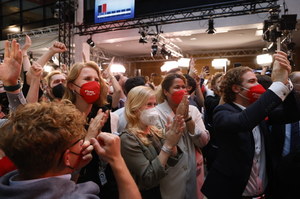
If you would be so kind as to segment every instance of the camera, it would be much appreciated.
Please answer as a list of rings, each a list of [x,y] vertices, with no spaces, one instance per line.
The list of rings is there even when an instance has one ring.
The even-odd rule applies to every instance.
[[[264,21],[263,33],[263,38],[265,41],[272,42],[276,42],[277,40],[277,38],[281,37],[284,31],[291,31],[296,29],[297,20],[297,16],[296,14],[290,15],[282,15],[280,18],[279,14],[280,10],[276,9],[272,9],[271,11],[270,9],[270,14],[269,19]]]

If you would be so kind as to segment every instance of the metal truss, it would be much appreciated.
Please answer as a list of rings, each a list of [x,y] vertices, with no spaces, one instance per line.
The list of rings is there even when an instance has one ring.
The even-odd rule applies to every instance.
[[[8,36],[8,40],[17,39],[22,39],[27,35],[31,37],[31,38],[35,38],[40,37],[44,35],[57,35],[59,28],[57,25],[53,25],[55,26],[50,26],[41,28],[28,31],[25,31],[21,33],[10,34],[6,35]]]
[[[205,59],[216,58],[220,58],[241,57],[257,56],[257,54],[261,54],[262,52],[262,48],[253,48],[251,49],[236,49],[230,50],[232,49],[224,50],[213,50],[207,51],[193,52],[195,53],[192,55],[190,55],[196,59]]]
[[[75,0],[59,0],[57,6],[58,10],[59,26],[59,36],[58,34],[59,41],[65,44],[68,50],[66,52],[62,53],[59,54],[59,66],[62,63],[67,65],[67,67],[70,67],[73,63],[74,47],[73,49],[74,43],[74,16],[75,18],[74,12],[76,8],[77,10],[77,1]]]
[[[126,63],[130,63],[145,62],[158,62],[173,61],[177,61],[178,59],[179,58],[171,57],[168,59],[167,59],[162,55],[157,55],[153,57],[152,56],[148,56],[132,57],[124,57],[123,59],[124,61],[122,62]]]
[[[72,64],[73,56],[74,55],[73,40],[73,25],[74,24],[66,22],[68,23],[60,23],[59,26],[59,41],[65,44],[68,50],[67,51],[63,53],[59,53],[59,65],[64,64],[66,64],[69,68]]]
[[[258,56],[256,55],[262,53],[262,48],[253,48],[251,49],[239,49],[229,50],[231,49],[225,50],[217,50],[203,51],[195,52],[192,54],[188,54],[196,60],[201,59],[207,59],[220,58],[241,57]],[[170,61],[179,59],[177,58],[172,58],[167,60],[161,55],[160,55],[153,57],[149,56],[133,57],[124,57],[124,62],[132,63],[139,62],[155,62]]]
[[[152,26],[168,24],[185,22],[203,20],[205,19],[226,17],[246,15],[267,12],[271,9],[278,9],[277,0],[266,0],[244,1],[240,1],[239,0],[226,4],[196,7],[184,10],[185,9],[172,11],[171,13],[165,13],[157,15],[153,15],[144,17],[131,19],[122,21],[101,23],[99,24],[86,25],[82,25],[76,26],[75,34],[84,35],[89,35],[98,33],[102,33],[112,31],[130,29],[142,27],[147,26]]]

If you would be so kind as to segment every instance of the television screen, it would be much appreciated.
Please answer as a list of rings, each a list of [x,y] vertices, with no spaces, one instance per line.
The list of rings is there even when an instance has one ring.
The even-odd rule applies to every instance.
[[[126,19],[133,18],[134,14],[135,0],[95,0],[95,16],[94,14],[95,23],[99,23],[113,21]]]

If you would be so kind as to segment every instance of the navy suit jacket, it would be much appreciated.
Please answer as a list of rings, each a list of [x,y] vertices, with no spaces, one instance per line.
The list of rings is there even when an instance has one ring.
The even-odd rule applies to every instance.
[[[249,106],[245,110],[241,110],[239,107],[232,103],[217,106],[214,112],[214,127],[219,145],[217,157],[212,166],[207,176],[201,191],[210,199],[228,198],[229,199],[241,198],[249,179],[253,161],[255,146],[252,130],[255,126],[259,125],[261,134],[264,136],[267,162],[267,170],[269,175],[270,169],[269,143],[267,138],[270,133],[268,129],[266,118],[268,118],[268,122],[276,122],[284,123],[294,117],[297,112],[295,109],[295,101],[293,97],[288,97],[283,104],[281,100],[272,90],[267,90],[257,101]],[[293,111],[293,115],[292,113],[288,111]]]

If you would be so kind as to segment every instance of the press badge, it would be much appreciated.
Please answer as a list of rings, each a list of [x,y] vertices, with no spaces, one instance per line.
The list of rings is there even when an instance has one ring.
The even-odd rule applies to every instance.
[[[101,185],[105,185],[107,183],[107,179],[105,174],[104,169],[99,167],[99,172],[98,173],[101,184]]]

